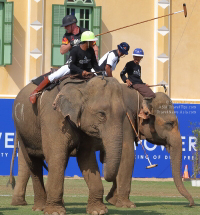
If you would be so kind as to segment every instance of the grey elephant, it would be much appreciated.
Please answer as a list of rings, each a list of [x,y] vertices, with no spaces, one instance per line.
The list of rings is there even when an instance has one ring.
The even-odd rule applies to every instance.
[[[50,91],[45,91],[38,99],[37,104],[33,105],[29,102],[29,96],[35,86],[31,83],[21,90],[14,101],[13,116],[16,129],[16,133],[20,142],[20,149],[29,168],[33,183],[34,193],[34,203],[33,210],[44,210],[44,213],[50,214],[54,213],[63,214],[66,212],[62,201],[63,191],[64,173],[68,160],[69,156],[74,150],[78,148],[76,155],[79,166],[83,174],[89,189],[89,196],[87,210],[88,213],[104,214],[108,211],[103,202],[103,188],[95,155],[95,150],[103,150],[105,155],[104,159],[105,163],[104,176],[107,181],[112,181],[116,178],[121,158],[123,135],[123,121],[126,113],[121,86],[117,80],[113,78],[105,78],[103,81],[100,76],[91,79],[88,83],[83,83],[79,81],[69,80],[67,84],[62,82],[63,86],[61,92],[56,88]],[[48,165],[48,178],[45,191],[42,172],[43,162],[45,158]],[[23,168],[19,168],[19,176],[23,170]]]
[[[165,94],[160,92],[156,94],[156,98],[147,103],[139,93],[132,88],[128,88],[125,84],[122,85],[125,103],[132,122],[138,132],[139,128],[140,139],[145,139],[149,142],[153,144],[160,145],[164,145],[166,149],[170,154],[171,160],[172,173],[174,180],[174,182],[180,194],[184,196],[189,202],[190,207],[191,206],[195,205],[192,197],[185,187],[182,181],[181,174],[180,170],[182,165],[182,141],[178,125],[178,121],[174,112],[173,104],[169,97]],[[113,183],[113,185],[109,193],[106,198],[108,202],[118,207],[135,207],[135,204],[129,200],[129,196],[131,188],[132,171],[134,167],[134,141],[136,137],[135,133],[131,127],[128,118],[125,118],[123,125],[124,131],[122,156],[119,169],[118,175],[116,179]],[[147,107],[151,113],[149,119],[145,119],[139,118],[137,121],[138,109],[140,110],[142,106]]]
[[[172,159],[172,163],[174,162],[176,163],[172,165],[172,169],[175,183],[180,193],[186,197],[189,201],[191,206],[195,204],[191,196],[187,191],[184,186],[181,179],[180,173],[182,146],[181,140],[176,117],[173,113],[173,107],[169,98],[163,93],[156,93],[156,99],[153,100],[152,104],[146,104],[140,94],[137,94],[135,90],[127,88],[125,84],[122,85],[124,101],[128,112],[135,127],[135,128],[139,128],[142,139],[146,139],[150,142],[154,144],[160,145],[164,145],[171,154],[175,153]],[[122,156],[119,170],[117,178],[113,181],[113,185],[109,193],[106,198],[108,202],[118,207],[135,207],[135,204],[129,200],[129,196],[131,188],[131,184],[132,172],[134,165],[134,143],[136,136],[133,130],[127,117],[125,117],[123,123],[123,145]],[[29,177],[27,168],[27,172],[24,171],[21,179],[24,178],[23,183],[17,183],[14,194],[12,204],[15,204],[16,200],[19,200],[17,204],[23,204],[24,200],[24,188],[27,182]],[[141,109],[142,105],[147,105],[151,111],[151,115],[149,119],[146,120],[140,119],[138,123],[137,119],[137,109]],[[171,143],[167,135],[172,136],[178,138],[173,142]],[[23,158],[19,158],[19,167],[20,165],[24,166]],[[158,129],[161,120],[165,120],[162,128]],[[101,157],[102,163],[104,158],[103,151],[101,151]],[[99,190],[100,196],[103,191],[103,187],[102,190]],[[176,147],[176,151],[173,152],[174,147]]]

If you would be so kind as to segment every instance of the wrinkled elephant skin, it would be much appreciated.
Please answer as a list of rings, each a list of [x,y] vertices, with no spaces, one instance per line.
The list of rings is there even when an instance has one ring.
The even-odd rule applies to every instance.
[[[153,144],[160,145],[164,145],[167,150],[170,154],[172,167],[172,173],[174,180],[176,186],[181,195],[188,199],[190,207],[194,205],[194,201],[192,197],[186,189],[183,184],[180,171],[182,162],[182,142],[179,129],[178,128],[178,121],[174,112],[173,105],[170,99],[166,94],[162,93],[156,93],[156,98],[152,100],[151,104],[146,104],[141,95],[138,98],[138,93],[134,90],[122,85],[124,96],[125,104],[128,108],[128,112],[131,117],[132,122],[134,122],[136,130],[139,125],[140,134],[141,138],[145,139]],[[129,196],[131,188],[131,183],[132,171],[134,167],[134,140],[136,136],[134,132],[131,127],[130,123],[126,118],[123,125],[124,133],[123,148],[121,161],[117,178],[113,183],[113,185],[109,193],[106,198],[108,202],[119,207],[135,207],[134,203],[129,200]],[[151,111],[150,119],[139,119],[139,123],[137,120],[138,110],[138,104],[140,109],[143,105],[147,105],[149,110]]]
[[[28,165],[33,182],[34,194],[34,203],[33,210],[44,210],[44,212],[49,214],[56,213],[61,214],[66,213],[62,200],[63,192],[64,172],[71,152],[78,147],[77,158],[79,166],[83,174],[89,189],[89,197],[88,201],[87,212],[91,214],[103,214],[107,212],[107,209],[103,202],[103,188],[98,167],[96,162],[95,153],[96,150],[104,150],[105,154],[104,161],[106,165],[104,174],[107,181],[112,181],[116,178],[121,158],[123,134],[122,127],[123,121],[126,113],[121,86],[117,80],[113,78],[106,78],[103,80],[99,77],[95,77],[88,82],[81,83],[75,80],[71,80],[65,86],[62,82],[63,87],[59,93],[57,87],[50,91],[45,91],[38,99],[36,104],[32,105],[29,101],[29,96],[35,87],[32,83],[23,88],[15,99],[13,115],[20,146],[24,159]],[[42,167],[44,158],[47,161],[49,173],[46,188],[44,188]],[[19,185],[18,190],[23,189]]]

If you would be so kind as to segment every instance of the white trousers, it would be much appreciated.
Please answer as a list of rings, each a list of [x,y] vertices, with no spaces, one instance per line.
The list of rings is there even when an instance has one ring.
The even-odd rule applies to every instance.
[[[53,73],[48,76],[48,78],[51,83],[56,79],[60,78],[67,74],[70,74],[70,70],[68,66],[69,65],[65,65],[63,66],[59,69]]]

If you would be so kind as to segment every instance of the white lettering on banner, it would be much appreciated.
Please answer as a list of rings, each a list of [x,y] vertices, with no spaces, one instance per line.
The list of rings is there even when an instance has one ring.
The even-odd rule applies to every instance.
[[[183,105],[181,105],[182,110],[183,109],[187,109],[187,106]]]
[[[134,150],[136,150],[136,143],[134,141]]]
[[[193,147],[194,151],[196,151],[195,144],[196,146],[196,138],[197,137],[189,136],[189,151],[191,151]],[[194,140],[194,141],[193,142],[193,140]]]
[[[157,145],[153,145],[152,149],[151,147],[150,149],[147,145],[147,141],[145,140],[144,139],[144,144],[145,148],[149,151],[154,151],[152,150],[156,149]]]
[[[181,136],[181,138],[182,140],[187,138],[185,136]],[[182,147],[182,151],[185,151],[185,148]],[[182,144],[183,145],[185,145],[185,142],[182,141]]]
[[[0,153],[0,157],[6,157],[7,158],[8,157],[8,153]]]
[[[185,160],[194,160],[194,156],[184,156],[183,159]],[[190,158],[191,158],[192,159],[190,159]]]
[[[5,133],[5,148],[14,148],[14,133]],[[11,145],[8,144],[8,142],[13,142],[13,144]],[[13,136],[13,138],[9,138],[9,136]]]
[[[148,159],[143,155],[135,155],[135,159]]]
[[[165,160],[168,159],[170,159],[170,156],[165,155]]]
[[[182,150],[183,152],[192,151],[193,148],[196,152],[195,143],[196,145],[196,137],[192,136],[181,136],[181,139],[185,141],[182,141],[182,147],[183,145]],[[152,151],[156,150],[156,149],[158,145],[153,144],[153,147],[152,148],[147,145],[148,144],[147,140],[143,140],[142,143],[147,151]],[[165,150],[165,146],[161,145],[160,148],[161,146],[161,151],[164,151]],[[134,146],[134,150],[137,150],[137,148],[135,144]],[[140,142],[138,142],[138,145],[140,145]],[[151,144],[150,142],[149,144]]]
[[[155,155],[154,154],[153,159],[160,159],[162,157],[159,155]]]
[[[0,140],[2,136],[2,133],[0,133]]]
[[[166,146],[161,146],[161,150],[164,151],[165,147]]]

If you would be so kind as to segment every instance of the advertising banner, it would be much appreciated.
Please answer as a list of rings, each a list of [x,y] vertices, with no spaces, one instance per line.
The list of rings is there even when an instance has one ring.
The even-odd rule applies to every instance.
[[[145,156],[144,152],[141,145],[135,146],[135,166],[134,170],[133,177],[139,177],[148,178],[152,177],[159,178],[172,178],[170,159],[170,154],[166,150],[164,146],[160,146],[154,145],[144,140],[142,142],[152,164],[158,164],[158,166],[154,168],[150,169],[146,169],[149,163]],[[200,104],[174,104],[174,110],[178,118],[182,141],[182,172],[183,174],[185,165],[188,165],[189,174],[192,175],[192,160],[194,159],[195,145],[195,138],[192,132],[192,128],[191,123],[200,123]],[[10,174],[10,164],[12,156],[14,145],[14,140],[15,132],[14,123],[12,117],[12,108],[14,100],[12,99],[0,99],[0,175],[6,176]],[[73,176],[75,175],[82,176],[77,163],[76,158],[72,157],[74,158],[70,158],[65,174],[67,176]],[[18,171],[18,160],[16,156],[14,166],[14,175],[17,175]],[[103,167],[99,160],[99,152],[97,152],[97,159],[99,166],[100,171],[102,176]],[[45,170],[44,173],[46,175],[49,173]]]

